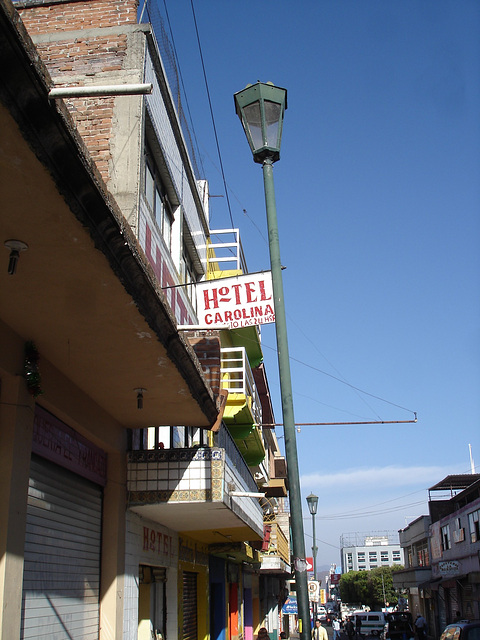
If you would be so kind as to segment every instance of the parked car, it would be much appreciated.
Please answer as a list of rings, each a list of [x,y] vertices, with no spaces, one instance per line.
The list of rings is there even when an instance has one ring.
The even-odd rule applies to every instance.
[[[322,622],[326,622],[327,616],[327,612],[324,606],[318,606],[317,609],[317,619],[318,619]]]
[[[386,623],[383,635],[386,640],[414,640],[415,634],[411,612],[406,611],[398,612],[391,612],[386,614]]]
[[[473,622],[471,623],[465,620],[448,625],[441,635],[440,640],[480,640],[480,622]]]
[[[353,621],[355,625],[360,618],[361,623],[361,633],[364,635],[370,635],[379,636],[383,633],[386,622],[385,615],[383,612],[365,611],[360,611],[358,610],[353,613]]]

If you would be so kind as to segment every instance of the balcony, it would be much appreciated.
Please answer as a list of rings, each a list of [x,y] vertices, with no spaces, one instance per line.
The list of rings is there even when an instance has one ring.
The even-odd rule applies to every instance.
[[[221,543],[227,539],[232,542],[257,541],[263,539],[263,514],[257,498],[230,495],[235,492],[258,492],[257,486],[247,466],[228,431],[222,428],[215,436],[214,447],[203,446],[191,448],[157,449],[130,451],[127,458],[127,492],[128,508],[144,517],[208,544]]]
[[[279,524],[276,519],[275,514],[269,514],[264,517],[264,541],[262,549],[262,560],[260,569],[262,573],[272,573],[276,574],[280,573],[291,574],[290,553],[289,543]]]
[[[265,451],[261,430],[257,425],[262,424],[262,413],[260,397],[249,362],[245,347],[229,347],[221,349],[221,367],[220,372],[222,388],[228,390],[228,398],[223,418],[239,449],[249,466],[257,465],[265,458]]]
[[[261,424],[262,418],[260,399],[251,368],[247,357],[247,353],[244,347],[221,348],[221,387],[229,391],[229,399],[225,416],[232,419],[235,424]]]
[[[248,273],[247,267],[240,238],[239,229],[210,230],[210,239],[208,255],[208,278],[212,279]]]

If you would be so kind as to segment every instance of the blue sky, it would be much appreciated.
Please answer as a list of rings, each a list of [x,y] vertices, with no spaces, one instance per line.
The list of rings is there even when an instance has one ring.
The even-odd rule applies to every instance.
[[[234,107],[233,94],[250,83],[271,81],[289,91],[281,155],[274,172],[288,328],[296,422],[332,422],[370,420],[410,420],[417,411],[417,424],[302,427],[297,436],[302,495],[319,494],[317,526],[318,564],[340,563],[339,540],[341,533],[395,531],[426,511],[427,489],[449,473],[470,472],[469,443],[480,466],[479,414],[480,238],[479,206],[480,202],[480,4],[475,0],[340,0],[262,1],[192,0],[234,225],[239,226],[250,272],[269,267],[262,171],[253,161]],[[165,0],[192,121],[212,195],[225,195],[192,9],[191,0]],[[281,423],[274,326],[262,328],[265,358],[277,421]],[[226,197],[211,199],[211,228],[231,227]],[[306,549],[311,547],[311,518],[304,502]],[[163,0],[157,0],[165,16]]]

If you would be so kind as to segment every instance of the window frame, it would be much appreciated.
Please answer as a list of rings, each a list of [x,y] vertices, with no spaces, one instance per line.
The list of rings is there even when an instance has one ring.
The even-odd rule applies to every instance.
[[[468,518],[469,528],[470,540],[472,544],[480,541],[480,508],[468,513]]]
[[[441,543],[442,551],[450,550],[452,546],[451,541],[450,528],[449,524],[448,524],[441,526]]]
[[[172,247],[172,229],[174,221],[173,209],[167,194],[167,190],[157,165],[154,154],[147,140],[146,139],[144,150],[144,176],[143,187],[144,199],[155,222],[162,238],[169,252],[171,253]]]

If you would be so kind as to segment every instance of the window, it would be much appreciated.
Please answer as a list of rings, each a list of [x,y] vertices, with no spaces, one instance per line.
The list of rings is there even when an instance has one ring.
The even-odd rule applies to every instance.
[[[392,559],[394,563],[399,562],[401,562],[401,556],[400,551],[393,551],[392,554]]]
[[[169,251],[171,250],[172,228],[173,216],[171,206],[167,196],[165,186],[161,179],[152,152],[147,145],[145,153],[145,185],[144,187],[145,199],[166,244]]]
[[[372,561],[376,561],[377,559],[377,552],[369,552],[369,560]]]
[[[381,562],[388,562],[389,558],[388,556],[388,552],[382,551],[381,554]]]
[[[193,260],[185,242],[183,246],[181,266],[181,273],[180,275],[182,283],[186,285],[194,285],[198,281],[199,277],[194,265]],[[185,286],[184,289],[191,301],[195,293],[195,286]]]
[[[480,509],[477,510],[469,514],[468,513],[469,528],[471,541],[472,543],[476,542],[480,540],[480,524],[479,526],[480,518]]]
[[[417,548],[417,562],[418,566],[429,566],[429,559],[428,546],[427,541],[423,543],[418,545]]]
[[[451,548],[451,543],[449,525],[446,525],[441,528],[441,537],[442,549],[443,551],[447,550]]]

